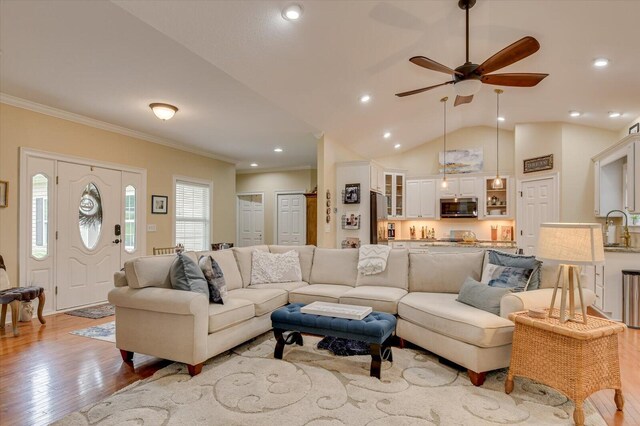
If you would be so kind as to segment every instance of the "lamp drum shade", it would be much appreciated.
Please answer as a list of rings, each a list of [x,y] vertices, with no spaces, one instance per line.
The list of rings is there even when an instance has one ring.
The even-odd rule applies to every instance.
[[[540,226],[536,258],[539,260],[551,263],[573,265],[595,265],[604,263],[604,250],[602,228],[600,224],[592,223],[545,223]]]

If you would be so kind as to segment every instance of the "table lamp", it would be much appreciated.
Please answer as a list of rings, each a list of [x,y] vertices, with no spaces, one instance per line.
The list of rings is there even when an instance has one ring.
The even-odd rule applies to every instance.
[[[576,283],[579,295],[582,313],[582,322],[586,324],[587,318],[580,278],[579,266],[604,264],[604,258],[603,239],[601,225],[593,223],[543,223],[540,227],[536,256],[537,260],[560,265],[552,297],[549,316],[559,319],[560,323],[564,323],[569,320],[578,322],[575,318],[575,302],[574,297]],[[553,315],[557,292],[560,286],[561,276],[562,280],[560,312],[558,316]],[[568,319],[566,309],[567,291],[569,295],[569,314]]]

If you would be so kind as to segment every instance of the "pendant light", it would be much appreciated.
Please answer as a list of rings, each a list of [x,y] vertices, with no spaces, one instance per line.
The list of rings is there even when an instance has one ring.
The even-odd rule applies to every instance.
[[[499,175],[499,126],[500,118],[499,101],[499,97],[504,91],[500,89],[495,89],[497,100],[496,126],[496,176],[492,183],[492,189],[503,189],[503,181]]]
[[[440,100],[443,104],[444,115],[443,138],[444,141],[443,146],[443,178],[441,184],[441,188],[448,188],[448,183],[446,179],[446,169],[447,165],[446,156],[446,139],[447,135],[446,126],[446,102],[448,101],[448,97],[445,97]]]

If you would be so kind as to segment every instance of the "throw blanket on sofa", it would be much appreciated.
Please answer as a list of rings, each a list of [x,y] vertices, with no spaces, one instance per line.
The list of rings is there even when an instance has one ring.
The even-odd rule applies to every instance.
[[[389,246],[383,245],[362,245],[359,250],[358,271],[364,275],[374,275],[383,272],[386,268],[389,253],[391,249]]]

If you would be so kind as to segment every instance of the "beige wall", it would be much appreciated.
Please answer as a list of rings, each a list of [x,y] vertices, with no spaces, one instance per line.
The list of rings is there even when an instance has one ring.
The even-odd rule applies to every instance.
[[[9,181],[9,208],[0,208],[0,253],[5,259],[12,283],[17,283],[18,259],[18,188],[19,148],[24,147],[147,169],[147,224],[157,224],[157,232],[147,234],[147,251],[151,252],[154,246],[167,246],[173,244],[172,227],[172,215],[151,215],[150,199],[152,194],[172,196],[173,192],[173,175],[180,175],[213,181],[212,241],[226,241],[235,242],[235,168],[232,164],[145,141],[0,103],[0,180]]]
[[[337,206],[338,199],[336,192],[336,164],[340,162],[361,160],[365,159],[339,143],[324,135],[318,142],[317,156],[318,166],[318,174],[317,178],[318,190],[318,221],[317,228],[318,238],[317,247],[333,248],[336,247],[336,217],[332,210]],[[332,205],[331,220],[329,224],[326,223],[326,190],[330,189]]]
[[[420,177],[439,173],[439,154],[443,149],[443,138],[439,137],[414,148],[398,154],[374,159],[386,168],[407,170],[407,177]],[[484,173],[496,172],[496,131],[494,127],[478,126],[456,130],[447,135],[447,150],[477,148],[482,148],[484,155]],[[514,166],[514,132],[506,130],[500,130],[500,173],[504,175],[512,175]]]
[[[528,123],[526,124],[517,124],[515,128],[515,159],[516,177],[519,179],[530,178],[555,172],[561,172],[562,162],[562,123]],[[523,174],[523,160],[548,155],[553,153],[554,159],[554,168],[550,171],[535,172]]]
[[[309,192],[313,190],[316,185],[317,179],[317,170],[313,169],[308,170],[297,170],[277,172],[255,173],[244,173],[236,175],[236,189],[237,193],[259,192],[264,193],[264,218],[265,222],[264,231],[264,238],[265,244],[275,244],[276,239],[275,230],[276,203],[274,194],[278,191],[296,191]]]

